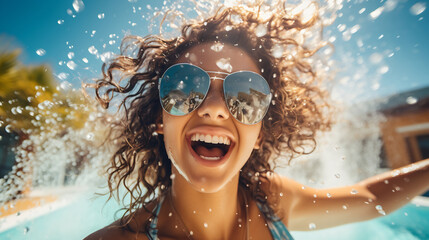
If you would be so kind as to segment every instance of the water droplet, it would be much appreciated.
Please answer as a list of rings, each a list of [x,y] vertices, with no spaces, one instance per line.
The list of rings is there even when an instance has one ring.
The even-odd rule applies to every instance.
[[[312,223],[309,224],[309,229],[312,230],[316,229],[316,224]]]
[[[216,52],[218,52],[222,51],[222,50],[224,46],[224,44],[218,42],[214,44],[209,48],[212,50]]]
[[[384,6],[382,6],[378,8],[377,9],[370,13],[370,18],[373,20],[377,19],[382,13],[384,10]]]
[[[87,140],[92,141],[94,138],[94,133],[91,132],[87,134],[86,137]]]
[[[271,50],[271,53],[274,58],[279,58],[283,56],[284,50],[283,46],[279,45],[281,44],[276,44],[276,46],[275,44]]]
[[[208,226],[208,224],[206,223],[204,223],[204,227],[207,228]]]
[[[40,56],[44,56],[46,53],[47,52],[43,49],[38,49],[37,51],[36,49],[36,54]]]
[[[374,90],[378,90],[380,87],[380,83],[376,82],[372,84],[371,88]]]
[[[243,22],[243,21],[240,15],[236,14],[232,14],[230,17],[231,21],[234,25],[237,25]]]
[[[261,37],[267,34],[267,28],[265,24],[259,24],[255,29],[255,34],[257,37]]]
[[[232,30],[233,27],[229,25],[228,24],[225,28],[226,31],[228,31]]]
[[[415,3],[410,9],[410,12],[414,15],[418,15],[424,12],[426,8],[426,4],[422,2],[417,2],[419,3]]]
[[[88,63],[88,59],[86,58],[82,58],[82,60],[84,63]]]
[[[333,196],[329,193],[327,193],[327,197],[330,198]]]
[[[98,50],[94,47],[96,46],[90,46],[88,49],[89,53],[93,55],[97,55],[98,54]]]
[[[27,234],[29,232],[30,228],[29,227],[25,227],[24,230],[24,234]]]
[[[358,192],[356,189],[352,189],[350,193],[354,195],[358,193]]]
[[[279,195],[281,196],[279,197],[283,197],[283,193],[281,191]]]
[[[68,56],[69,59],[72,59],[74,56],[74,52],[69,52],[67,56]]]
[[[64,23],[64,20],[61,19],[56,22],[60,25]]]
[[[371,53],[370,59],[369,59],[371,63],[376,64],[380,63],[383,59],[383,55],[379,53],[373,53],[372,55]]]
[[[192,236],[193,235],[193,231],[190,231],[190,235]]]
[[[334,175],[335,177],[339,179],[341,177],[339,173],[338,173]]]
[[[230,60],[225,58],[222,58],[217,61],[216,60],[216,65],[221,69],[226,71],[230,73],[231,71],[232,73],[232,67],[230,63]]]
[[[100,59],[104,62],[106,62],[112,58],[113,58],[114,54],[113,52],[106,52],[100,55]]]
[[[72,5],[74,9],[77,13],[82,11],[84,8],[84,4],[82,0],[74,0]]]
[[[12,127],[9,123],[9,125],[5,125],[7,126],[3,129],[8,133],[11,133],[12,131]]]
[[[361,14],[366,11],[366,8],[363,8],[359,10],[359,14]]]
[[[71,60],[66,63],[68,64],[66,64],[69,69],[74,70],[76,69],[77,65],[74,61]]]
[[[381,66],[378,70],[379,75],[380,74],[384,74],[388,72],[389,71],[389,67],[386,65]]]
[[[344,205],[341,207],[345,210],[347,210],[349,208],[345,205]]]
[[[59,80],[64,80],[68,78],[69,74],[67,73],[61,72],[63,73],[59,73],[57,76]]]
[[[116,43],[116,41],[114,40],[109,40],[109,45],[112,45]]]
[[[344,24],[339,24],[337,27],[337,28],[339,32],[343,32],[346,28],[347,26]]]
[[[376,205],[375,207],[378,212],[382,215],[386,215],[386,214],[381,205]]]
[[[101,13],[97,15],[98,19],[104,19],[105,15],[104,13]]]
[[[355,25],[350,29],[350,33],[353,34],[357,32],[360,28],[360,25],[356,24],[358,25]]]
[[[412,104],[416,104],[418,101],[418,99],[412,96],[408,96],[410,97],[407,97],[406,101],[408,105],[409,104],[412,105]]]

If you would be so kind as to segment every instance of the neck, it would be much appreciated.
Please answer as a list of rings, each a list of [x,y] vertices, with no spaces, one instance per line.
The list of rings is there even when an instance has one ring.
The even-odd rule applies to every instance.
[[[214,193],[206,193],[195,190],[188,181],[186,181],[173,167],[173,172],[176,176],[173,180],[171,190],[171,200],[179,219],[186,226],[181,226],[188,231],[192,232],[192,239],[211,239],[215,238],[230,239],[233,233],[238,231],[239,223],[244,232],[245,227],[243,225],[246,220],[243,219],[241,225],[238,220],[240,218],[246,218],[242,208],[238,209],[238,186],[239,176],[238,174],[220,190]],[[240,202],[244,200],[240,197]]]

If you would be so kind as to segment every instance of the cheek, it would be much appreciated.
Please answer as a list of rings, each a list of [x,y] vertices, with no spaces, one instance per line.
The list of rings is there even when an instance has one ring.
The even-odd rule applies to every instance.
[[[262,123],[259,123],[255,125],[241,125],[237,126],[238,130],[240,134],[240,145],[243,150],[245,150],[241,152],[246,153],[247,158],[250,155],[254,148],[259,136],[261,129]]]
[[[163,129],[164,141],[167,153],[171,152],[175,154],[179,154],[181,149],[180,144],[184,144],[183,133],[183,131],[187,122],[189,118],[188,116],[173,116],[163,112],[162,118],[163,120]],[[178,146],[179,147],[174,147],[174,146]]]

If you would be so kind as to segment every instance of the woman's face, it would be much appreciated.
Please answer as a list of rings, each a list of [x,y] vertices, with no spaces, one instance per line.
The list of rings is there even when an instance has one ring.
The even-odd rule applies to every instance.
[[[261,128],[261,122],[254,125],[245,125],[233,118],[227,108],[223,96],[223,80],[217,79],[212,79],[209,91],[204,101],[196,110],[185,116],[175,116],[163,111],[163,128],[164,140],[167,153],[174,166],[175,172],[188,181],[197,191],[206,192],[217,192],[235,176],[238,176],[239,171],[245,164],[256,145]],[[260,74],[260,70],[253,59],[244,51],[237,47],[225,44],[221,48],[219,44],[211,43],[204,43],[191,48],[178,59],[177,63],[189,63],[198,66],[206,71],[234,72],[243,70],[252,71]],[[215,138],[227,144],[210,145]],[[223,75],[209,73],[210,77],[226,77]],[[204,139],[204,141],[195,141],[196,139]]]

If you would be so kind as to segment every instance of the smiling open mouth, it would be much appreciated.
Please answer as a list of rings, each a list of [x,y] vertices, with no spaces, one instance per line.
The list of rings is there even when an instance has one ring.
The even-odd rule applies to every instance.
[[[201,158],[205,160],[213,161],[217,161],[223,159],[227,154],[231,147],[231,142],[228,138],[224,137],[213,136],[207,135],[198,134],[194,134],[191,138],[190,144],[193,151]]]

